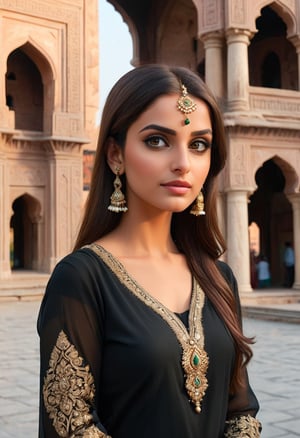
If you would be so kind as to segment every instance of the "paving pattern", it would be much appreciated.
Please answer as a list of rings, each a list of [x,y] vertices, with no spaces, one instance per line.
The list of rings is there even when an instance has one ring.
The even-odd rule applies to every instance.
[[[245,333],[250,336],[255,335],[257,340],[254,349],[254,358],[249,367],[249,371],[251,383],[259,399],[261,407],[259,418],[263,424],[262,438],[289,438],[300,437],[300,325],[273,321],[267,321],[245,318],[244,323]],[[15,302],[0,302],[0,438],[37,438],[39,369],[39,353],[38,338],[36,332],[36,320],[39,307],[39,301],[19,301]]]
[[[257,341],[253,348],[254,354],[253,360],[249,366],[249,373],[252,386],[259,400],[261,407],[259,414],[259,418],[263,424],[263,432],[261,436],[264,438],[287,438],[300,437],[300,325],[280,322],[244,319],[244,330],[247,335],[255,335]]]

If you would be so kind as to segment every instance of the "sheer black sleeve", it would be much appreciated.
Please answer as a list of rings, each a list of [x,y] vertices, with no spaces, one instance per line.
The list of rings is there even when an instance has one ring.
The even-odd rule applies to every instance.
[[[101,357],[103,337],[104,306],[99,289],[99,274],[96,269],[94,259],[86,250],[80,250],[62,260],[55,269],[47,286],[40,310],[38,321],[38,331],[40,338],[40,411],[39,438],[74,437],[104,438],[108,437],[108,433],[99,419],[101,413],[97,411],[97,396],[99,392],[99,371],[101,367]]]
[[[238,388],[234,393],[230,395],[228,407],[226,426],[226,431],[223,437],[230,438],[237,438],[242,436],[246,436],[250,438],[256,438],[260,437],[261,425],[259,421],[255,418],[259,408],[258,401],[249,383],[247,369],[243,368],[243,385]],[[227,264],[219,261],[219,266],[222,273],[230,285],[235,297],[236,305],[236,310],[242,326],[242,315],[237,283],[236,279],[232,271]]]

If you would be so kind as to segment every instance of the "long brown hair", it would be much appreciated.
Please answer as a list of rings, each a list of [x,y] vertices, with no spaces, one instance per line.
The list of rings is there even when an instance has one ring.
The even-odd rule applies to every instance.
[[[125,74],[115,85],[108,96],[103,111],[99,137],[90,189],[81,226],[74,249],[78,249],[84,245],[94,242],[117,227],[120,220],[121,214],[115,214],[107,209],[110,199],[114,176],[106,161],[108,138],[113,137],[121,147],[124,147],[127,132],[132,123],[143,113],[154,100],[163,95],[180,93],[180,83],[184,84],[187,88],[189,94],[202,100],[208,105],[212,124],[213,140],[211,151],[211,166],[203,188],[205,204],[206,215],[200,218],[195,217],[189,213],[189,208],[182,212],[173,214],[171,228],[173,238],[178,248],[185,256],[190,269],[228,328],[234,340],[236,348],[236,364],[232,382],[233,387],[241,384],[241,376],[243,365],[249,361],[252,355],[249,344],[253,341],[243,335],[233,293],[217,266],[216,261],[225,250],[225,243],[218,226],[216,202],[217,202],[217,183],[216,178],[224,166],[226,159],[226,149],[225,132],[221,112],[212,94],[203,81],[194,73],[184,67],[171,67],[157,64],[141,66]],[[126,191],[126,178],[122,175],[123,190]]]

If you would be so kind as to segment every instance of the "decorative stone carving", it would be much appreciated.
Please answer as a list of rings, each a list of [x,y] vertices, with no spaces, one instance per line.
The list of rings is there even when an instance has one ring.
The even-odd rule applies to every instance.
[[[84,133],[83,130],[83,122],[82,117],[79,113],[75,114],[65,113],[59,113],[55,112],[53,115],[53,136],[69,137],[67,136],[78,138],[82,138]]]
[[[239,26],[244,27],[246,20],[246,2],[243,0],[230,0],[232,1],[228,2],[230,6],[230,15],[228,18],[228,25],[229,27],[234,26]]]
[[[0,279],[11,274],[9,257],[10,237],[10,218],[12,214],[12,204],[16,198],[24,195],[28,201],[28,195],[36,200],[36,204],[24,203],[18,214],[27,214],[35,225],[33,236],[35,251],[32,260],[31,269],[43,269],[49,272],[53,269],[58,260],[71,250],[77,228],[83,202],[82,177],[82,146],[95,137],[98,130],[95,123],[98,106],[99,57],[98,46],[98,0],[85,1],[79,0],[69,0],[61,2],[54,0],[0,0],[0,30],[2,62],[2,87],[0,109]],[[43,89],[43,122],[36,131],[15,129],[14,110],[9,111],[6,105],[5,86],[6,59],[17,48],[30,58],[41,76],[41,85]],[[48,215],[42,214],[46,206]],[[85,133],[88,128],[89,138]],[[22,74],[20,67],[18,73]]]
[[[204,22],[204,26],[207,27],[214,26],[218,24],[218,20],[219,16],[218,15],[220,3],[218,0],[210,0],[212,1],[207,1],[205,7],[203,16]]]
[[[266,112],[266,111],[273,115],[276,113],[282,113],[289,114],[289,118],[296,118],[300,120],[300,92],[290,92],[283,90],[274,91],[267,93],[265,89],[263,89],[256,87],[250,87],[250,108],[257,111]]]
[[[42,166],[40,162],[33,163],[28,165],[21,164],[18,162],[10,165],[9,173],[10,185],[13,186],[19,185],[17,186],[43,186],[46,184],[46,180],[47,170],[46,166]]]
[[[63,3],[57,4],[58,3],[45,0],[0,0],[0,7],[9,11],[21,13],[21,16],[27,15],[27,19],[34,23],[34,17],[47,19],[59,23],[59,28],[62,22],[66,24],[67,28],[66,36],[67,40],[67,50],[71,52],[73,56],[68,56],[66,75],[64,82],[67,87],[67,93],[68,99],[67,106],[69,111],[74,113],[82,111],[81,87],[79,85],[83,79],[81,75],[81,68],[83,55],[82,52],[81,33],[82,29],[81,20],[81,9],[77,7],[82,5],[81,1],[74,1],[68,5]],[[65,53],[66,47],[61,49]],[[66,56],[61,53],[60,56]]]
[[[217,0],[201,0],[193,3],[197,4],[196,5],[198,14],[198,21],[199,29],[198,34],[201,35],[211,31],[221,30],[223,26],[224,2]]]

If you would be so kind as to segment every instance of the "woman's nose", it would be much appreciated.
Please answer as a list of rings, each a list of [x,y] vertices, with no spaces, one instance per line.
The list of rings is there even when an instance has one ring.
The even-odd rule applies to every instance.
[[[189,153],[188,149],[186,145],[185,145],[174,148],[173,152],[172,171],[175,172],[183,174],[188,172],[190,169],[190,160]]]

